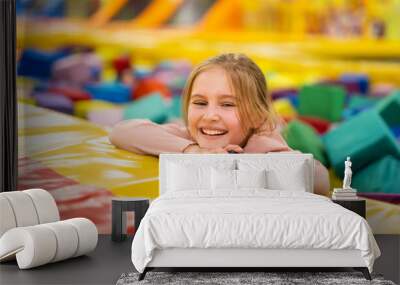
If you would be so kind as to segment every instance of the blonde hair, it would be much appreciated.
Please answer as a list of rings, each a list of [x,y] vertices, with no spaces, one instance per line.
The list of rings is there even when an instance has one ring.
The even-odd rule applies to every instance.
[[[185,124],[188,125],[188,111],[193,83],[200,73],[213,67],[219,67],[224,69],[227,75],[230,85],[236,96],[240,122],[244,133],[248,133],[248,137],[252,134],[264,131],[273,131],[277,125],[277,115],[273,108],[271,99],[267,91],[267,85],[265,77],[263,73],[257,65],[246,55],[240,54],[227,53],[216,56],[209,59],[197,66],[190,74],[183,91],[183,95],[182,111]]]

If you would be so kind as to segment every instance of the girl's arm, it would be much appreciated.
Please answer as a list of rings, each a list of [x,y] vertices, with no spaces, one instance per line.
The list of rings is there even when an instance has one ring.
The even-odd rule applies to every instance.
[[[275,130],[271,132],[265,132],[257,134],[253,134],[249,139],[246,144],[244,148],[244,153],[263,153],[274,152],[291,151],[292,149],[288,146],[286,142],[281,135],[278,130]]]
[[[123,121],[115,125],[110,134],[109,137],[110,142],[119,148],[139,154],[144,154],[157,156],[161,153],[181,153],[188,146],[194,143],[191,139],[186,129],[176,124],[170,124],[160,125],[147,120],[135,119],[133,120]]]
[[[280,134],[278,130],[273,131],[269,133],[254,134],[250,137],[244,149],[244,153],[265,153],[272,152],[293,151],[287,144],[283,138]],[[328,170],[317,160],[313,160],[315,161],[314,182],[314,193],[326,196],[330,195],[329,194],[330,184]]]
[[[315,164],[314,179],[314,193],[326,196],[330,196],[329,195],[330,184],[329,173],[325,166],[318,161],[318,160],[314,159]]]

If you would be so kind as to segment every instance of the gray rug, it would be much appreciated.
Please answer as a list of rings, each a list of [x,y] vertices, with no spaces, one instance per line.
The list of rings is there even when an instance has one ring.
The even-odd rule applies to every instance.
[[[211,284],[215,285],[220,284],[224,285],[243,284],[282,284],[286,285],[309,284],[326,284],[330,285],[355,284],[368,284],[391,285],[395,285],[393,281],[384,280],[382,276],[372,274],[373,281],[366,280],[361,272],[153,272],[149,271],[144,280],[138,281],[139,273],[132,273],[122,274],[116,285],[151,284],[155,284],[159,285],[168,284],[176,285],[197,284]]]

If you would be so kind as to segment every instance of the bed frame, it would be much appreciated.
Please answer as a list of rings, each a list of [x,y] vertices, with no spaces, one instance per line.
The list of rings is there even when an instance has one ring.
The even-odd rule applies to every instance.
[[[170,248],[172,249],[156,250],[154,253],[153,259],[139,276],[139,280],[143,280],[147,272],[157,268],[233,268],[237,271],[246,271],[246,269],[261,268],[328,268],[349,267],[362,272],[367,281],[372,279],[359,250],[339,250],[317,249],[240,249],[236,248],[218,249],[213,248],[209,249],[177,248]]]
[[[194,248],[168,248],[170,249],[155,250],[153,259],[139,276],[139,281],[144,279],[147,272],[157,268],[231,268],[241,272],[251,268],[326,268],[349,267],[362,272],[367,281],[372,279],[359,250],[340,250],[318,249],[281,249],[217,248],[202,249]],[[313,156],[309,154],[277,153],[271,153],[269,154],[240,154],[236,155],[228,154],[219,154],[205,157],[204,154],[190,154],[186,155],[178,154],[164,154],[160,155],[160,194],[165,192],[166,171],[167,161],[170,161],[186,159],[191,161],[217,159],[258,158],[268,156],[273,156],[274,158],[299,159],[304,159],[308,167],[308,179],[309,183],[307,191],[313,192],[314,163]]]

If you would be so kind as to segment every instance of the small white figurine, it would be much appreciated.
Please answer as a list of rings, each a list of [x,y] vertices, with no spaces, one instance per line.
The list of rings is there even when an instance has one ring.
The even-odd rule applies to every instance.
[[[344,177],[343,182],[343,189],[353,189],[351,188],[352,170],[351,171],[352,162],[350,161],[350,157],[347,157],[347,160],[343,163],[345,163]]]

